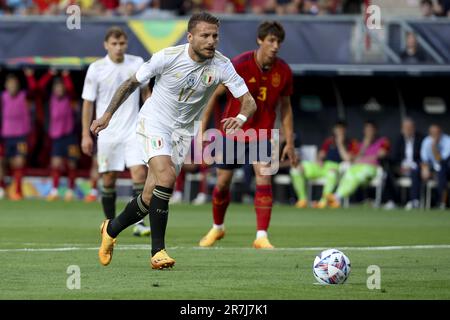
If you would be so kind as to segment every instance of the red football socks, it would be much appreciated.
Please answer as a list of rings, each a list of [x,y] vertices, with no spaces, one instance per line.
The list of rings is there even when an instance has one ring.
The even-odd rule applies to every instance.
[[[216,186],[213,191],[212,198],[213,212],[213,216],[214,224],[218,225],[222,225],[223,223],[227,208],[230,202],[230,194],[229,190],[219,191]]]
[[[59,183],[60,177],[61,174],[59,169],[54,168],[51,170],[51,174],[53,183],[53,188],[56,189],[59,187]]]
[[[14,178],[16,185],[16,194],[22,195],[22,179],[24,174],[24,170],[23,168],[13,169]]]
[[[257,185],[256,188],[254,203],[256,213],[257,225],[257,229],[258,231],[262,230],[267,231],[270,221],[273,201],[272,192],[272,185]]]

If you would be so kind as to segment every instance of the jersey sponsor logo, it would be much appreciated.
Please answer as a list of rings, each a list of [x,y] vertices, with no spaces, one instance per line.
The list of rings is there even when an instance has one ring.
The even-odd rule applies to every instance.
[[[150,139],[150,144],[151,148],[155,150],[159,150],[162,149],[163,145],[163,139],[161,137],[157,136],[152,136]]]
[[[252,77],[249,81],[249,83],[255,83],[256,81],[255,77]]]
[[[215,70],[211,68],[207,67],[208,68],[205,68],[202,74],[201,79],[202,84],[207,87],[211,86],[214,83],[215,79]]]
[[[280,85],[281,81],[281,77],[279,73],[277,72],[275,72],[272,76],[272,86],[276,88],[277,87]]]
[[[189,75],[186,81],[186,83],[187,87],[191,88],[192,87],[195,85],[196,79],[196,75],[192,73],[190,74]]]

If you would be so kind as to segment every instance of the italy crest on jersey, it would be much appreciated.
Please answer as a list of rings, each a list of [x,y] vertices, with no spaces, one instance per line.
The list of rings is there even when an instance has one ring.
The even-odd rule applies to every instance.
[[[215,79],[215,70],[211,68],[208,67],[204,69],[204,70],[201,77],[201,82],[207,87],[211,86],[214,83]]]

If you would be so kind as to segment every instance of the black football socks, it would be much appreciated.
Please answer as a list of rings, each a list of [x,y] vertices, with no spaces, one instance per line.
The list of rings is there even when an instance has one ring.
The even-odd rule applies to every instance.
[[[129,201],[121,214],[117,217],[110,221],[107,228],[107,232],[112,238],[116,238],[118,234],[129,226],[138,222],[144,218],[149,212],[149,208],[142,199],[142,195],[141,194]]]
[[[168,203],[173,191],[173,189],[160,186],[155,186],[151,200],[149,206],[149,214],[150,222],[152,233],[151,232],[152,244],[152,256],[161,250],[165,248],[165,234],[168,218]]]
[[[135,198],[140,194],[143,192],[144,188],[144,184],[141,184],[133,183],[132,192],[132,197]],[[138,224],[145,226],[144,220],[143,219],[140,221],[138,221]]]
[[[103,209],[106,219],[112,219],[115,217],[116,205],[115,207],[116,197],[116,191],[114,187],[104,187],[102,188],[101,197],[101,201]]]

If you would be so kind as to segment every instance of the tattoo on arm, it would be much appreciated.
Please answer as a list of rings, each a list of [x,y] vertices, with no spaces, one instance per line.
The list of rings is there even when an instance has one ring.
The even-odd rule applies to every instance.
[[[251,94],[247,92],[247,93],[243,95],[240,99],[241,105],[240,113],[246,116],[246,117],[250,117],[253,115],[257,108],[255,101],[251,95]]]
[[[105,113],[109,113],[113,115],[124,101],[138,88],[140,84],[137,80],[134,74],[133,76],[121,84],[117,90],[116,91]]]

